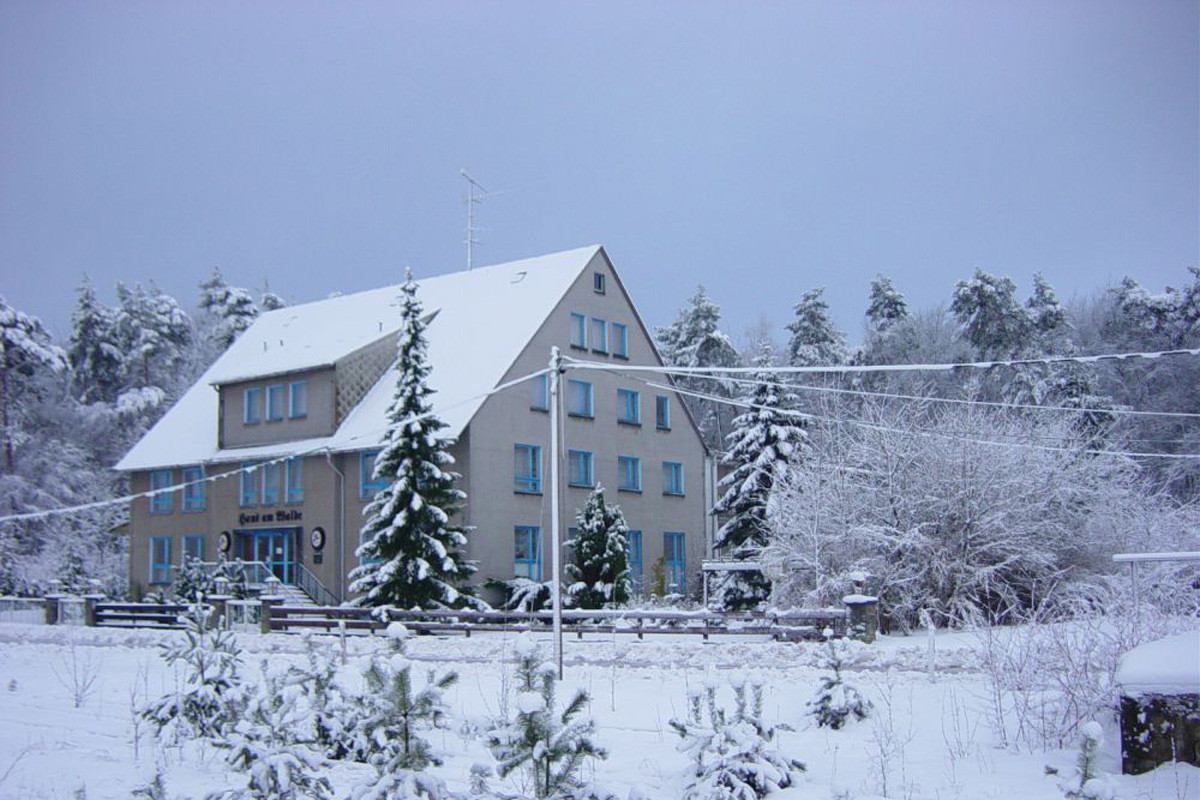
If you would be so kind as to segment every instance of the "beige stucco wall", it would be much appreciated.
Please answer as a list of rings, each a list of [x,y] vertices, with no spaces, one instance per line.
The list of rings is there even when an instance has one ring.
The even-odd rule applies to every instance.
[[[327,368],[264,379],[227,384],[220,387],[221,446],[229,448],[305,439],[331,435],[335,429],[335,370]],[[288,417],[288,387],[291,382],[307,380],[307,416],[293,420]],[[269,385],[282,385],[284,396],[284,420],[268,421],[266,417],[266,393]],[[249,424],[244,423],[244,407],[245,389],[256,386],[261,389],[262,417],[260,422]]]

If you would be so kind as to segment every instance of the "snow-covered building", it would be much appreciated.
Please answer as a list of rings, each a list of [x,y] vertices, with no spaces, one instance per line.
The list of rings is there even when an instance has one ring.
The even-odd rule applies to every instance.
[[[665,376],[652,372],[622,374],[625,365],[662,366],[651,338],[603,248],[595,246],[421,280],[418,296],[427,311],[434,406],[447,424],[467,500],[461,522],[472,527],[467,555],[479,564],[475,579],[549,578],[549,397],[545,376],[487,396],[495,387],[546,367],[554,344],[567,356],[603,362],[609,370],[567,370],[563,376],[560,515],[563,535],[594,484],[601,483],[622,508],[632,531],[629,554],[636,586],[649,589],[653,565],[662,557],[668,589],[691,592],[711,537],[712,468],[697,427]],[[131,589],[135,594],[168,582],[187,554],[211,562],[224,558],[262,562],[278,578],[326,601],[345,599],[366,503],[378,488],[371,480],[374,456],[381,445],[387,406],[394,392],[399,285],[274,310],[259,317],[116,466],[129,474],[134,493],[224,476],[132,502],[130,519]]]

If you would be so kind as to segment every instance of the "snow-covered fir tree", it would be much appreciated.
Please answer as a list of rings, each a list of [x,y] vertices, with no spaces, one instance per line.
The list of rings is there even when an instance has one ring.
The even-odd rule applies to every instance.
[[[451,521],[466,495],[454,486],[460,475],[449,470],[454,460],[448,450],[450,443],[439,435],[446,426],[432,410],[432,390],[427,383],[431,368],[428,358],[423,307],[417,297],[417,283],[408,272],[400,295],[402,322],[399,338],[398,378],[396,392],[387,413],[388,424],[384,447],[376,458],[374,478],[387,483],[363,511],[367,518],[356,553],[362,563],[350,573],[352,592],[360,593],[358,605],[431,608],[449,606],[464,600],[458,586],[475,570],[461,552],[466,543],[465,529]]]
[[[819,727],[828,727],[834,730],[841,729],[850,719],[863,720],[869,715],[873,706],[854,685],[847,683],[842,673],[847,661],[847,652],[845,642],[830,638],[827,644],[822,665],[833,673],[822,676],[815,696],[808,704],[809,715],[813,716]]]
[[[794,319],[786,327],[791,333],[788,350],[790,364],[794,366],[806,366],[836,364],[843,363],[847,357],[844,334],[836,328],[829,314],[829,308],[823,297],[824,287],[818,287],[805,292],[794,307]]]
[[[872,279],[870,286],[869,304],[866,313],[868,335],[881,336],[886,334],[898,324],[908,318],[909,312],[907,303],[903,295],[897,290],[889,277],[879,274]]]
[[[782,753],[775,739],[778,728],[767,725],[762,718],[763,697],[761,684],[755,683],[748,687],[742,679],[732,685],[734,707],[729,711],[717,700],[717,684],[709,682],[703,691],[692,692],[688,699],[688,716],[682,719],[672,719],[669,724],[684,739],[678,748],[691,760],[683,800],[755,800],[790,785],[805,768],[803,763]]]
[[[90,280],[85,276],[77,290],[76,304],[71,319],[71,332],[66,351],[73,373],[73,383],[77,397],[83,402],[114,402],[122,386],[125,357],[117,337],[115,312],[99,301]]]
[[[703,286],[699,287],[679,314],[674,322],[655,331],[656,346],[665,364],[676,367],[739,367],[739,356],[731,340],[719,327],[721,315],[720,309],[707,295]],[[710,447],[720,450],[730,414],[728,406],[717,402],[684,396],[684,400],[697,420],[703,436]],[[683,388],[720,397],[733,396],[732,384],[711,378],[679,376],[673,380]]]
[[[718,484],[723,492],[711,512],[725,519],[718,530],[714,543],[729,559],[750,560],[768,543],[770,531],[767,521],[767,502],[772,489],[789,465],[802,455],[807,436],[800,419],[788,412],[794,398],[782,387],[773,373],[763,371],[754,375],[754,384],[742,398],[748,406],[734,419],[723,463],[732,470]],[[714,603],[726,609],[750,609],[767,600],[770,590],[769,581],[758,571],[732,571],[719,577],[711,597]],[[771,365],[772,352],[765,342],[754,364],[764,370]]]
[[[201,560],[185,554],[183,564],[171,584],[171,592],[174,597],[186,603],[196,603],[215,593],[216,587],[214,576],[205,567]]]
[[[132,290],[119,283],[116,289],[118,304],[115,317],[116,331],[121,350],[125,355],[125,387],[144,387],[157,386],[174,395],[189,377],[180,372],[187,359],[186,348],[194,341],[191,319],[175,299],[159,290],[152,284],[148,290],[137,284]]]
[[[260,295],[259,306],[263,313],[287,307],[287,302],[279,295],[271,291],[268,283],[265,281]]]
[[[290,666],[285,681],[286,685],[296,685],[305,696],[308,713],[303,723],[302,735],[329,758],[340,759],[349,757],[356,752],[355,738],[363,712],[362,707],[349,696],[337,678],[338,658],[333,649],[307,633],[303,638],[306,658],[304,663]]]
[[[181,664],[184,669],[184,687],[146,704],[140,715],[154,727],[159,738],[174,742],[195,737],[215,739],[227,733],[242,716],[246,700],[241,678],[241,653],[233,633],[214,628],[211,623],[212,608],[201,603],[195,603],[184,617],[185,628],[183,640],[173,639],[161,646],[161,654],[167,665]]]
[[[1065,800],[1111,800],[1114,796],[1114,789],[1107,776],[1100,771],[1097,764],[1099,747],[1102,742],[1102,729],[1099,723],[1090,720],[1080,727],[1080,746],[1075,769],[1075,781],[1071,784],[1062,787]]]
[[[223,277],[219,268],[215,267],[209,278],[199,284],[200,293],[198,307],[210,315],[213,323],[210,333],[219,351],[223,351],[252,324],[259,314],[259,310],[249,292],[241,288],[230,286]]]
[[[956,283],[950,309],[959,323],[962,337],[971,344],[981,359],[1005,359],[1015,357],[1027,351],[1031,344],[1035,323],[1033,313],[1017,300],[1015,283],[1009,277],[995,276],[976,268],[973,278]]]
[[[56,372],[63,370],[67,364],[65,353],[53,343],[38,318],[24,313],[10,306],[0,296],[0,433],[4,441],[5,472],[13,472],[16,465],[16,442],[21,426],[20,421],[23,411],[23,404],[29,395],[37,391],[35,377],[39,371],[47,369]]]
[[[606,503],[603,487],[597,483],[584,508],[576,513],[576,536],[570,541],[572,561],[565,566],[571,582],[567,590],[575,606],[586,609],[594,609],[626,603],[630,593],[630,579],[627,558],[628,527],[619,507]]]
[[[502,778],[519,771],[523,777],[524,790],[535,799],[576,797],[586,788],[579,772],[586,758],[606,758],[607,753],[593,742],[595,727],[593,720],[580,718],[590,701],[586,691],[578,690],[560,713],[556,708],[555,669],[553,664],[545,661],[534,637],[528,633],[520,634],[516,647],[516,717],[502,722],[487,734],[487,743],[497,761],[497,771]]]

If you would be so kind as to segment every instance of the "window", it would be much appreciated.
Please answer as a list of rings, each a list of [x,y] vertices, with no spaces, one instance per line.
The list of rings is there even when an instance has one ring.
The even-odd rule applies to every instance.
[[[386,479],[374,479],[374,473],[376,459],[380,451],[370,451],[360,454],[360,499],[373,499],[378,492],[387,487],[388,483]]]
[[[514,574],[518,577],[523,577],[535,581],[541,581],[540,550],[540,529],[536,526],[514,526]]]
[[[593,455],[590,451],[568,450],[568,483],[572,486],[590,488],[594,485],[593,474]]]
[[[571,379],[568,383],[568,412],[570,416],[590,418],[594,417],[593,396],[593,388],[590,382]]]
[[[664,395],[657,395],[655,399],[656,417],[656,428],[662,430],[670,430],[670,412],[669,397]]]
[[[642,480],[640,458],[628,456],[618,456],[618,491],[625,491],[640,492],[642,488]]]
[[[632,594],[636,596],[642,595],[644,586],[643,575],[642,542],[642,532],[638,530],[628,530],[627,535],[627,558]]]
[[[591,345],[594,352],[607,353],[608,349],[607,323],[604,319],[592,318],[591,323],[592,328],[591,333],[592,338]]]
[[[684,545],[684,534],[680,532],[664,532],[664,550],[666,573],[667,589],[669,593],[683,594],[686,590],[686,565]]]
[[[173,512],[173,493],[164,491],[160,494],[151,495],[151,514],[168,514]],[[154,470],[151,475],[151,491],[160,491],[172,485],[172,470]]]
[[[549,375],[541,375],[531,380],[531,409],[538,410],[549,410]]]
[[[150,568],[149,583],[154,584],[169,584],[171,580],[171,536],[153,537],[150,543]]]
[[[570,316],[571,324],[570,332],[571,334],[570,343],[572,347],[580,349],[586,349],[587,345],[587,321],[585,316],[576,312],[572,312]]]
[[[307,381],[302,381],[293,382],[289,384],[288,415],[291,419],[303,418],[307,416]]]
[[[679,462],[669,462],[663,461],[663,495],[675,495],[682,496],[684,493],[684,483],[683,464]]]
[[[640,395],[637,391],[625,389],[618,389],[618,422],[626,424],[641,425],[640,412]]]
[[[254,506],[257,500],[256,483],[256,465],[252,462],[244,462],[241,464],[240,481],[240,507],[247,507]]]
[[[244,399],[243,420],[245,424],[258,424],[261,420],[262,389],[258,387],[249,387],[244,390]]]
[[[183,545],[183,563],[190,559],[203,561],[204,539],[203,534],[190,534],[184,536]]]
[[[594,273],[594,291],[598,294],[605,294],[606,290],[606,276],[602,273],[596,272],[598,273]]]
[[[519,493],[541,494],[541,467],[540,463],[541,449],[538,445],[516,444],[514,448],[514,490]]]
[[[628,358],[628,330],[626,325],[614,322],[611,325],[612,354],[617,357],[624,358]]]
[[[286,460],[285,465],[286,499],[287,503],[296,503],[303,502],[304,498],[303,469],[304,461],[302,457],[297,457]]]
[[[284,417],[284,388],[282,384],[275,384],[267,387],[267,421],[281,421]]]
[[[279,464],[267,462],[261,466],[262,478],[262,486],[261,501],[263,505],[271,505],[279,503],[280,491],[280,471]]]
[[[182,506],[184,512],[198,512],[205,510],[205,484],[203,480],[204,475],[202,467],[191,467],[182,469],[182,480],[184,484]]]
[[[376,532],[369,532],[360,530],[359,535],[359,544],[360,550],[363,545],[374,539]],[[382,563],[383,559],[379,558],[367,558],[359,555],[359,563],[365,565],[369,565]]]

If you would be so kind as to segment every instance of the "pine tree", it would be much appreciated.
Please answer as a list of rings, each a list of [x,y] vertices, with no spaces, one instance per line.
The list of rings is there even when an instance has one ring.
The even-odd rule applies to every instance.
[[[157,387],[168,389],[180,384],[180,368],[185,360],[185,350],[192,342],[192,327],[190,318],[174,298],[161,292],[152,284],[148,290],[138,284],[131,290],[119,283],[116,289],[118,304],[115,316],[115,330],[120,349],[125,356],[124,381],[126,387]]]
[[[627,559],[628,528],[620,508],[606,504],[603,486],[597,484],[583,509],[576,514],[577,536],[570,542],[572,549],[572,562],[566,565],[567,573],[572,582],[567,591],[577,608],[594,609],[626,603],[630,592],[630,580]]]
[[[872,705],[855,686],[847,684],[842,674],[847,655],[844,642],[829,639],[823,665],[832,671],[832,675],[821,676],[818,690],[814,698],[808,704],[809,714],[813,716],[817,722],[818,727],[828,727],[834,730],[841,729],[851,717],[861,721],[871,713]]]
[[[754,385],[743,398],[750,407],[733,420],[733,428],[728,437],[728,449],[723,461],[731,470],[718,484],[724,492],[711,512],[727,518],[718,530],[714,544],[735,560],[754,559],[757,550],[768,543],[769,531],[766,510],[771,490],[790,464],[801,455],[806,445],[807,434],[795,416],[785,412],[795,398],[780,387],[774,374],[766,371],[771,357],[769,346],[765,344],[754,364],[764,370],[754,376]],[[768,598],[771,588],[760,572],[737,571],[724,574],[712,598],[727,609],[741,609],[754,607]]]
[[[5,471],[12,474],[16,466],[16,450],[15,441],[19,433],[19,419],[24,399],[35,390],[37,373],[44,371],[60,372],[68,365],[64,352],[52,342],[39,319],[12,308],[0,296],[0,434],[4,439]]]
[[[778,728],[766,725],[762,718],[762,685],[753,683],[748,692],[745,682],[733,683],[734,707],[731,712],[717,702],[715,684],[709,684],[703,693],[695,692],[689,696],[689,713],[686,719],[672,719],[669,724],[684,739],[679,749],[688,755],[694,765],[682,800],[755,800],[792,784],[797,772],[804,771],[804,763],[781,754],[775,741]]]
[[[212,336],[218,349],[223,351],[252,324],[259,314],[259,310],[249,293],[244,289],[230,286],[224,279],[219,269],[215,267],[210,277],[199,284],[200,292],[198,307],[207,312],[214,318],[215,324]]]
[[[789,345],[789,363],[794,366],[806,366],[840,364],[847,359],[844,334],[837,329],[829,315],[829,307],[822,297],[824,288],[813,288],[805,293],[794,307],[795,319],[785,327],[792,333]]]
[[[426,385],[431,368],[428,362],[423,306],[417,298],[417,285],[408,272],[401,294],[402,324],[399,340],[398,376],[396,394],[389,409],[385,448],[377,456],[374,477],[388,483],[363,511],[367,518],[356,554],[363,563],[351,572],[351,592],[362,593],[356,603],[368,606],[437,607],[453,605],[463,599],[458,587],[475,569],[461,554],[466,542],[465,529],[451,522],[466,494],[453,486],[460,476],[447,470],[454,460],[439,432],[447,426],[433,413],[430,399],[434,391]]]
[[[1034,317],[1028,308],[1022,307],[1016,298],[1016,286],[1010,278],[993,276],[976,268],[974,278],[956,283],[951,310],[960,324],[962,337],[974,347],[979,357],[985,359],[1007,359],[1019,356],[1029,347],[1035,327]]]
[[[76,306],[71,319],[72,329],[67,348],[67,356],[72,369],[76,396],[85,403],[101,401],[111,403],[115,400],[121,387],[124,358],[117,339],[115,312],[99,301],[89,278],[85,276],[77,290]]]
[[[607,753],[591,741],[596,727],[592,720],[576,720],[590,702],[586,692],[579,689],[561,713],[556,712],[555,671],[553,664],[544,662],[536,641],[530,633],[520,635],[517,646],[517,714],[515,719],[504,721],[487,734],[487,743],[498,763],[497,771],[502,779],[521,769],[526,779],[526,787],[535,799],[574,797],[584,786],[579,774],[584,758],[607,758]]]
[[[268,284],[264,280],[264,285],[260,297],[259,306],[263,313],[287,307],[286,301],[279,295],[271,291]]]
[[[895,287],[891,279],[880,274],[871,281],[869,303],[866,315],[869,335],[880,336],[885,335],[896,325],[908,318],[909,314],[907,303],[904,297]]]

